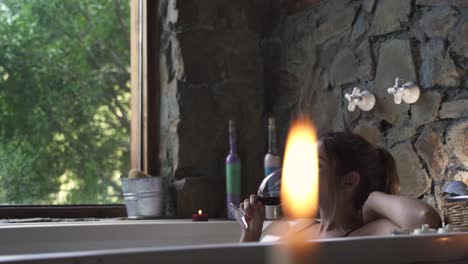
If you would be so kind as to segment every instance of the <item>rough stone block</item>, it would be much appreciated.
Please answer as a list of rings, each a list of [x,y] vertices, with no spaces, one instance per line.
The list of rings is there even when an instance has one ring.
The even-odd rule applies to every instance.
[[[260,72],[259,68],[260,62],[259,36],[247,31],[224,31],[202,30],[191,30],[178,34],[180,44],[186,78],[189,83],[197,84],[218,83],[231,79],[253,80],[258,79]]]
[[[465,168],[468,168],[468,119],[462,119],[451,126],[448,131],[446,137],[446,141],[450,149],[458,160],[460,161]]]
[[[454,9],[450,7],[437,7],[439,8],[434,8],[427,12],[423,13],[419,23],[424,33],[430,38],[447,38],[447,34],[451,31],[458,19],[458,12]]]
[[[418,197],[425,193],[431,186],[431,181],[425,170],[423,168],[421,164],[418,156],[415,152],[412,145],[410,141],[406,141],[399,144],[390,149],[391,153],[395,159],[397,165],[397,169],[400,180],[401,186],[401,194],[413,197]]]
[[[312,16],[307,12],[300,12],[293,15],[285,16],[284,18],[280,18],[283,20],[281,27],[287,30],[283,30],[277,33],[281,38],[281,39],[287,43],[292,44],[297,40],[307,37],[314,33],[315,28],[316,29],[315,22],[317,18],[316,16]]]
[[[343,108],[344,110],[343,116],[344,120],[344,123],[347,129],[351,129],[360,117],[361,115],[361,111],[355,111],[351,112],[347,110],[347,102],[345,102],[345,104]],[[348,92],[351,93],[351,91]]]
[[[376,146],[383,147],[384,147],[384,139],[383,135],[379,129],[378,130],[377,125],[369,123],[360,123],[353,131],[353,132],[361,136],[365,139],[371,143]]]
[[[417,131],[416,131],[415,127],[411,126],[400,126],[398,127],[394,127],[389,130],[387,134],[386,141],[387,139],[387,145],[391,147],[395,144],[411,138],[415,135]]]
[[[366,12],[371,13],[375,5],[376,0],[364,0],[362,3],[363,7]]]
[[[362,12],[361,12],[358,17],[355,23],[354,24],[351,37],[351,40],[354,41],[363,35],[369,28],[370,27],[369,22],[367,18],[368,15],[366,13]]]
[[[464,183],[468,185],[468,171],[459,171],[454,175],[453,180],[463,181]]]
[[[401,24],[408,22],[408,17],[410,13],[411,9],[411,1],[405,0],[381,0],[378,4],[375,13],[374,18],[371,24],[371,34],[375,35],[379,35],[388,33],[396,31],[401,29]]]
[[[312,67],[316,61],[316,49],[313,34],[306,37],[300,38],[291,42],[287,44],[284,51],[285,53],[285,65],[287,70],[292,74],[298,75],[302,75],[306,72],[311,71]]]
[[[329,17],[329,20],[322,24],[318,26],[316,37],[317,35],[316,41],[319,45],[326,41],[330,39],[343,33],[351,28],[356,12],[354,8],[347,8],[337,13],[336,13]]]
[[[359,75],[360,80],[362,81],[366,81],[373,80],[374,78],[375,72],[374,67],[375,69],[375,65],[372,59],[369,40],[365,39],[362,43],[361,42],[355,51],[355,55],[357,63],[357,67]]]
[[[216,30],[235,29],[249,30],[255,32],[260,33],[263,28],[262,26],[265,22],[271,4],[264,0],[248,1],[241,1],[219,0],[215,1],[197,0],[185,0],[181,1],[172,1],[176,3],[176,7],[179,12],[177,23],[179,27],[184,28],[188,26],[211,29]]]
[[[420,97],[416,103],[411,106],[411,123],[415,126],[417,126],[429,123],[435,120],[438,115],[438,111],[442,97],[440,93],[433,91],[429,91],[431,92],[421,93]]]
[[[450,46],[453,51],[460,56],[465,56],[463,57],[468,58],[468,22],[464,22],[460,28],[460,30],[454,34],[455,37]]]
[[[437,180],[439,183],[444,177],[444,173],[447,168],[448,164],[448,156],[445,151],[441,136],[442,135],[438,131],[434,131],[428,127],[422,132],[415,145],[415,146],[419,154],[425,162],[433,179]]]
[[[434,0],[416,0],[416,5],[425,6],[449,6],[464,7],[468,7],[468,2],[465,0],[452,0],[448,1]]]
[[[439,39],[433,39],[421,46],[421,53],[422,63],[420,71],[421,85],[426,88],[430,88],[436,85],[447,87],[452,87],[460,85],[460,77],[453,61],[444,47],[444,41]]]
[[[451,118],[453,119],[463,117],[468,117],[468,99],[462,99],[464,100],[459,100],[451,101],[443,103],[440,111],[439,112],[440,118]]]
[[[421,28],[422,27],[418,24],[420,23],[415,23],[410,27],[409,32],[412,37],[416,39],[421,43],[423,43],[427,41],[427,37],[426,35]]]
[[[435,198],[436,202],[436,206],[434,208],[438,209],[439,215],[442,215],[442,185],[439,183],[433,182],[433,186],[434,186],[433,190],[433,194]]]
[[[345,48],[343,44],[343,42],[347,41],[347,37],[343,35],[340,36],[329,41],[323,44],[320,49],[317,49],[318,62],[319,66],[328,70],[330,69],[335,57],[336,57],[339,52]]]
[[[344,126],[343,119],[343,114],[341,91],[338,89],[331,91],[317,91],[310,95],[309,104],[304,105],[305,113],[309,113],[316,126],[318,132],[320,133],[328,131],[339,131],[343,130]]]
[[[399,77],[406,81],[415,81],[416,77],[414,65],[411,52],[409,40],[399,40],[395,39],[387,42],[383,43],[380,49],[380,55],[378,60],[375,87],[376,87],[375,92],[377,99],[375,110],[375,115],[380,118],[392,124],[400,123],[405,118],[409,108],[408,104],[395,105],[393,95],[388,94],[387,88],[393,86],[396,77]]]
[[[351,83],[355,82],[357,77],[356,74],[357,74],[356,70],[357,66],[355,58],[353,54],[350,49],[346,48],[338,53],[334,59],[330,71],[330,80],[333,86],[339,86],[344,84]]]

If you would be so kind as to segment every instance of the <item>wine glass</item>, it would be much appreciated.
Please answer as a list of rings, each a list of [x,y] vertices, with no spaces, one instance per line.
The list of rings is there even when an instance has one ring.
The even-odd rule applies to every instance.
[[[281,178],[281,168],[280,170],[275,171],[263,179],[257,192],[257,197],[260,202],[265,206],[278,207],[281,202],[280,198]],[[240,224],[243,229],[248,229],[248,224],[245,218],[246,212],[240,208],[236,207],[237,206],[231,203],[229,205],[229,209],[231,213],[235,218],[238,223]]]

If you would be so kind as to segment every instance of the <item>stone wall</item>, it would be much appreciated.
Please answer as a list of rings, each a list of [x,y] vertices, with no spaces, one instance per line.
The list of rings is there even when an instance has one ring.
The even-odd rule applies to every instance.
[[[280,142],[284,145],[288,125],[292,116],[299,111],[308,112],[313,118],[320,132],[334,130],[349,130],[360,134],[372,142],[389,150],[396,158],[403,194],[423,198],[440,209],[439,195],[444,182],[454,179],[468,181],[468,8],[453,6],[429,6],[432,1],[386,0],[329,0],[316,7],[307,8],[288,16],[283,16],[273,32],[265,36],[263,48],[276,55],[265,68],[266,74],[274,78],[270,87],[274,115],[279,118],[281,130]],[[407,81],[415,81],[421,88],[421,96],[417,102],[411,105],[405,104],[396,105],[393,101],[393,96],[387,93],[387,88],[392,87],[397,76]],[[372,91],[377,97],[376,107],[369,112],[363,112],[358,109],[348,113],[344,93],[350,93],[355,86]]]
[[[161,117],[161,147],[159,156],[162,164],[161,175],[170,175],[177,189],[174,198],[176,202],[178,216],[187,217],[199,209],[206,211],[213,217],[225,217],[225,158],[229,152],[228,131],[228,120],[233,119],[237,122],[238,142],[238,151],[242,161],[242,192],[244,197],[255,192],[263,176],[263,158],[266,148],[266,99],[267,93],[264,88],[264,69],[265,59],[261,45],[263,36],[271,33],[271,27],[272,12],[279,9],[270,0],[179,0],[160,0],[162,24],[161,73],[162,78]]]
[[[216,218],[225,216],[225,158],[228,153],[228,119],[237,120],[239,139],[239,154],[242,160],[242,193],[244,197],[255,192],[263,176],[263,157],[266,151],[267,117],[274,114],[278,121],[280,148],[282,152],[290,120],[300,111],[305,111],[313,117],[319,132],[347,130],[359,133],[370,141],[389,150],[396,159],[404,194],[425,199],[436,207],[440,207],[439,195],[444,182],[454,179],[468,181],[468,9],[455,6],[429,6],[435,1],[383,0],[328,0],[316,7],[306,7],[292,14],[285,10],[287,0],[179,0],[160,0],[161,29],[161,147],[159,155],[162,166],[161,175],[169,175],[177,189],[174,193],[178,216],[187,217],[198,209],[203,209]],[[417,103],[396,105],[387,91],[397,76],[407,81],[416,81],[421,88],[421,96]],[[350,93],[355,86],[372,91],[377,97],[376,107],[371,112],[348,112],[344,93]]]

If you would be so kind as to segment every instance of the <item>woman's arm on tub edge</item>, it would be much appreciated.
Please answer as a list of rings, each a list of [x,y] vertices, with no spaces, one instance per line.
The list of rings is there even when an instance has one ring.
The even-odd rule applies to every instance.
[[[372,192],[365,203],[363,209],[363,217],[364,223],[368,223],[374,220],[383,218],[389,221],[398,228],[403,229],[411,229],[420,228],[422,224],[427,224],[432,228],[436,228],[441,226],[441,218],[437,211],[430,205],[422,201],[415,199],[398,195],[392,195],[380,192]]]

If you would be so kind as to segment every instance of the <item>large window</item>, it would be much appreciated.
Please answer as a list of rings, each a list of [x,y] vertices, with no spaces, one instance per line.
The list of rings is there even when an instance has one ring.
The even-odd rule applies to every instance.
[[[128,172],[130,164],[130,53],[129,2],[124,0],[0,0],[0,205],[17,205],[21,204],[36,205],[52,204],[57,205],[122,203],[120,177]]]

